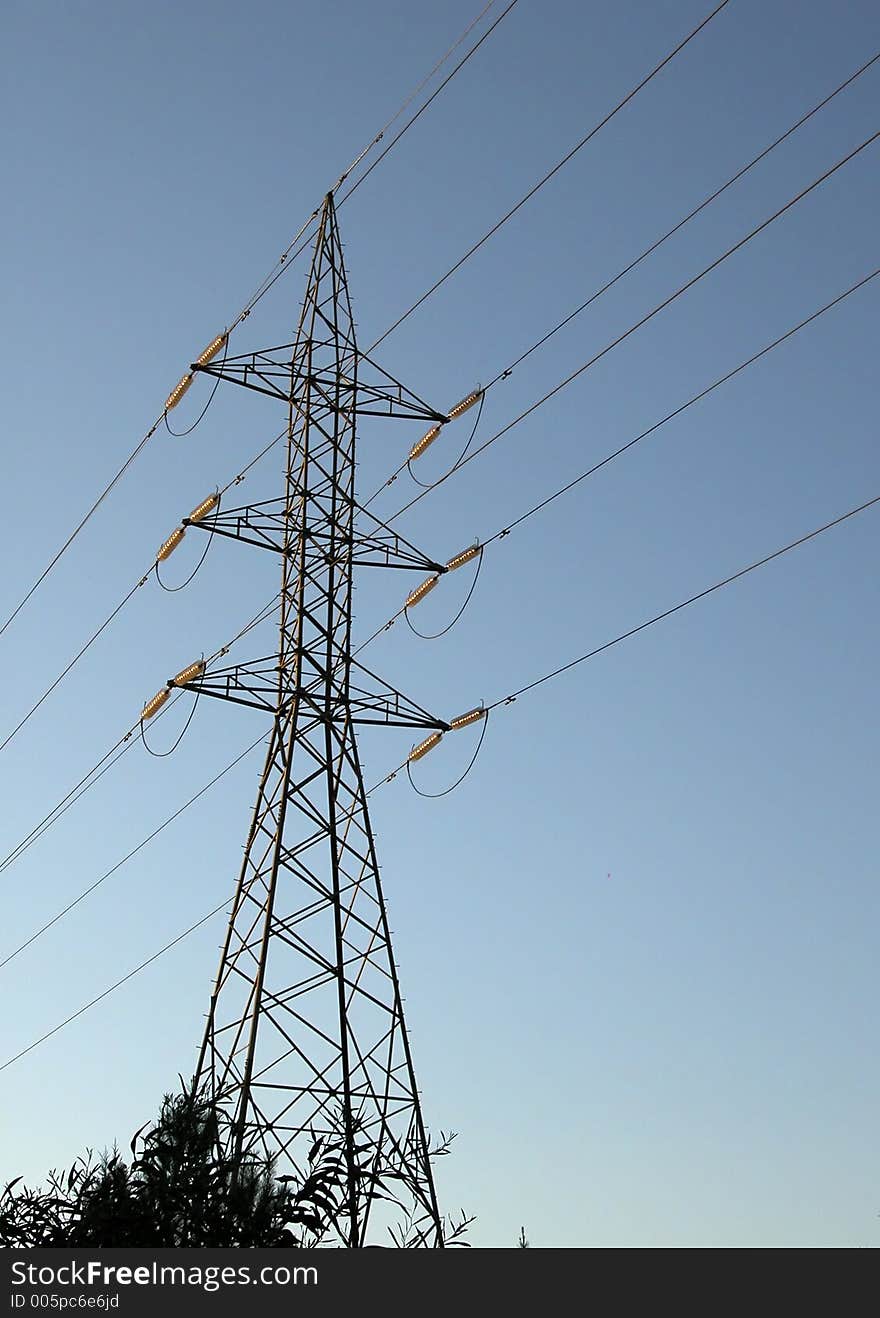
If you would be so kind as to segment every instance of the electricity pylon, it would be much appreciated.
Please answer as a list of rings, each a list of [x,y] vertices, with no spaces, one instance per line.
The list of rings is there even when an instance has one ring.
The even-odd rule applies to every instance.
[[[449,727],[355,662],[351,651],[352,571],[362,565],[445,571],[355,503],[355,421],[363,414],[443,423],[447,420],[358,351],[333,200],[329,194],[321,213],[298,331],[293,344],[192,368],[284,401],[289,411],[284,497],[232,510],[218,509],[190,524],[277,552],[281,560],[280,632],[278,653],[228,668],[195,673],[186,688],[266,710],[272,717],[271,734],[195,1076],[229,1120],[229,1150],[235,1161],[252,1154],[275,1159],[275,1167],[305,1177],[316,1146],[335,1142],[344,1155],[344,1196],[334,1207],[332,1226],[347,1247],[365,1246],[387,1222],[389,1194],[403,1211],[416,1244],[442,1247],[443,1237],[355,732],[362,723],[441,731]]]

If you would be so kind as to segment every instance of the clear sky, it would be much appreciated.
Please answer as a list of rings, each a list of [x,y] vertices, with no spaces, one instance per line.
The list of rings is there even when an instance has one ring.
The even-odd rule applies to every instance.
[[[374,818],[427,1122],[460,1134],[438,1177],[444,1207],[477,1213],[473,1244],[512,1245],[522,1223],[536,1246],[876,1245],[880,1209],[876,801],[877,511],[872,511],[496,713],[473,773],[450,797],[421,801],[401,777],[374,795]],[[4,505],[0,612],[4,618],[156,415],[185,365],[233,316],[330,184],[477,12],[477,0],[110,4],[9,1],[2,24]],[[370,649],[370,663],[442,717],[503,695],[879,492],[876,414],[878,280],[488,551],[473,603],[449,636],[429,644],[397,625]],[[492,377],[880,48],[878,9],[870,0],[737,0],[377,353],[387,368],[441,408]],[[708,0],[522,1],[339,214],[360,337],[366,347],[712,8]],[[404,533],[441,558],[491,533],[876,267],[880,147],[874,146],[405,517]],[[194,1063],[223,926],[221,916],[0,1076],[0,1175],[37,1177],[89,1146],[127,1141]],[[151,579],[1,756],[4,856],[123,732],[170,673],[229,638],[276,590],[274,558],[219,541],[186,591],[165,595]],[[4,1058],[19,1051],[232,893],[258,776],[255,754],[1,973]],[[275,406],[226,387],[189,438],[158,434],[0,643],[4,736],[152,561],[157,545],[202,496],[229,479],[284,422]],[[879,127],[880,64],[487,396],[478,436],[485,439]],[[261,732],[260,715],[205,700],[175,756],[153,760],[138,745],[14,865],[3,871],[2,957],[118,860]],[[298,261],[235,335],[235,352],[285,341],[295,326],[306,266]],[[365,430],[360,449],[362,494],[395,468],[421,429],[401,424]],[[402,602],[400,573],[360,579],[356,629],[365,637]],[[419,783],[437,791],[460,774],[473,745],[465,732],[423,762]],[[406,755],[407,734],[375,733],[362,747],[371,782]],[[466,581],[449,579],[418,611],[421,628],[438,630],[458,607]],[[268,458],[241,489],[250,498],[280,493],[281,464]],[[465,420],[423,462],[434,477],[466,437]],[[194,562],[193,535],[166,571],[176,583]],[[196,417],[201,385],[174,412],[175,429]],[[161,750],[181,726],[175,710],[151,734]],[[403,477],[379,506],[391,514],[410,493]]]

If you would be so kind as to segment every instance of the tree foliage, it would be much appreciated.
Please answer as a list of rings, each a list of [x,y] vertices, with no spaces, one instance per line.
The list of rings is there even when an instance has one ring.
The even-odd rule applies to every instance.
[[[318,1158],[300,1188],[286,1179],[275,1179],[271,1163],[246,1157],[236,1166],[222,1154],[218,1117],[210,1104],[185,1093],[165,1096],[157,1121],[132,1137],[130,1162],[115,1148],[97,1157],[89,1150],[65,1172],[50,1171],[46,1187],[30,1188],[18,1178],[7,1185],[0,1197],[0,1245],[7,1247],[95,1246],[134,1247],[272,1247],[304,1244],[309,1225],[318,1225],[337,1201],[338,1162]]]
[[[300,1247],[331,1243],[342,1205],[346,1182],[346,1164],[341,1144],[329,1138],[314,1140],[307,1172],[299,1182],[291,1176],[276,1176],[273,1163],[250,1155],[235,1163],[223,1150],[228,1147],[223,1116],[206,1100],[185,1091],[164,1097],[157,1121],[134,1133],[129,1161],[117,1149],[96,1156],[90,1149],[66,1171],[50,1171],[45,1187],[29,1187],[19,1178],[8,1183],[0,1196],[0,1247],[30,1248],[39,1247]],[[369,1171],[375,1197],[398,1205],[401,1172],[390,1164],[382,1175]],[[423,1243],[414,1221],[389,1229],[392,1245],[405,1248]],[[459,1244],[471,1220],[462,1214],[458,1222],[448,1218],[443,1227],[446,1244]],[[447,1154],[453,1136],[444,1136],[431,1155],[433,1159]]]

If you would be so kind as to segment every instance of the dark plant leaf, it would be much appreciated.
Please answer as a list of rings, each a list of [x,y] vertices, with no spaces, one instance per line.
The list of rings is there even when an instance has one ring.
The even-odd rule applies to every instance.
[[[136,1150],[136,1144],[138,1139],[145,1129],[146,1130],[150,1123],[146,1122],[136,1131],[132,1137],[130,1145],[130,1149],[133,1157],[137,1157]]]

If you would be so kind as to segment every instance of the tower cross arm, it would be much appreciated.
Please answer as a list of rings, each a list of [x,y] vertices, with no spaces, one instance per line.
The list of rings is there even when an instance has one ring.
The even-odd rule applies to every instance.
[[[450,419],[432,406],[356,348],[352,349],[352,368],[345,376],[335,371],[311,370],[297,363],[292,369],[290,355],[294,345],[284,344],[220,362],[191,363],[191,371],[229,382],[289,404],[308,385],[312,395],[312,407],[345,415],[374,416],[443,424]]]

